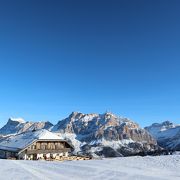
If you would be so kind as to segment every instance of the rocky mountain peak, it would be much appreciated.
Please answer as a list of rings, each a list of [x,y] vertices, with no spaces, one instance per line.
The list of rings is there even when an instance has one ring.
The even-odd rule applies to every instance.
[[[152,133],[152,134],[156,136],[160,131],[162,131],[175,127],[175,125],[171,122],[169,121],[165,121],[161,123],[154,123],[151,125],[147,127],[145,127],[145,129]]]
[[[15,123],[25,123],[26,121],[22,118],[12,118],[12,117],[8,119],[8,123],[14,122]]]
[[[50,129],[53,125],[53,124],[47,121],[48,122],[26,122],[24,119],[20,118],[9,118],[7,123],[0,129],[0,135],[4,135],[15,134],[23,132],[30,131],[34,129]]]
[[[175,126],[172,122],[168,121],[164,121],[162,124],[162,126],[168,127],[171,128]]]
[[[72,120],[81,118],[84,114],[79,112],[73,112],[69,115],[69,119],[71,119]]]
[[[89,114],[85,114],[77,112],[72,112],[69,117],[58,122],[52,129],[53,132],[59,133],[67,138],[70,136],[70,139],[75,146],[80,143],[77,147],[84,151],[89,150],[96,147],[104,147],[109,146],[115,149],[120,149],[125,146],[130,151],[133,151],[129,149],[133,148],[133,144],[137,147],[137,152],[142,150],[143,148],[148,149],[157,147],[156,141],[144,129],[140,128],[138,124],[128,119],[117,116],[112,113],[107,112],[103,114],[94,114],[96,113]],[[75,140],[71,139],[75,136]]]
[[[161,123],[155,123],[150,126],[144,128],[157,140],[158,144],[164,148],[172,150],[180,150],[180,126],[178,125],[176,125],[169,121],[165,121]]]

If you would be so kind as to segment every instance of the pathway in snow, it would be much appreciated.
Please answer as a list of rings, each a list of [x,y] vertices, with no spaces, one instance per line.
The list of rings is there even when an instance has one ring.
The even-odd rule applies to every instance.
[[[83,179],[90,180],[98,179],[113,180],[132,180],[142,180],[180,180],[180,156],[176,155],[177,156],[173,156],[141,157],[135,157],[119,158],[99,160],[81,161],[58,162],[36,161],[22,161],[4,160],[0,160],[0,179],[11,180],[27,179],[52,180],[85,180]]]

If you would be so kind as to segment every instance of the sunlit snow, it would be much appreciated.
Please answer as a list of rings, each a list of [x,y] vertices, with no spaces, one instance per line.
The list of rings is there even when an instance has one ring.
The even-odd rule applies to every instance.
[[[90,180],[137,180],[180,180],[180,155],[174,155],[172,156],[159,156],[149,157],[151,156],[143,157],[125,157],[119,158],[98,160],[80,161],[53,162],[41,161],[32,161],[0,160],[0,167],[1,165],[0,174],[0,179],[4,179],[8,180],[13,179],[13,180],[26,179],[35,179],[40,180],[44,179],[49,180],[85,180],[83,179]]]

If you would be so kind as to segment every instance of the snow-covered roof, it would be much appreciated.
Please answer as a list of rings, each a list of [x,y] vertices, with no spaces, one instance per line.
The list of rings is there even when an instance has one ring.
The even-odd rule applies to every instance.
[[[7,138],[1,142],[0,143],[0,149],[6,150],[10,150],[15,151],[21,150],[25,148],[29,145],[33,143],[34,141],[39,140],[61,140],[63,139],[59,136],[47,130],[43,129],[39,130],[33,131],[29,131],[24,133],[18,134],[14,136],[11,136]]]

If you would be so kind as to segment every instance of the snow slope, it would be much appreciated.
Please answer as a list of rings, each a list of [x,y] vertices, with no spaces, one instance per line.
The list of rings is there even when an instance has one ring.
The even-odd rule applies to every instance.
[[[25,179],[50,180],[54,180],[58,179],[63,180],[95,180],[93,179],[100,180],[135,180],[180,180],[180,155],[174,155],[172,156],[157,156],[149,157],[151,156],[141,157],[136,156],[134,157],[125,157],[119,158],[98,160],[80,161],[69,161],[61,163],[61,162],[34,161],[22,161],[4,160],[0,160],[0,180],[8,180],[12,179],[14,180]]]

